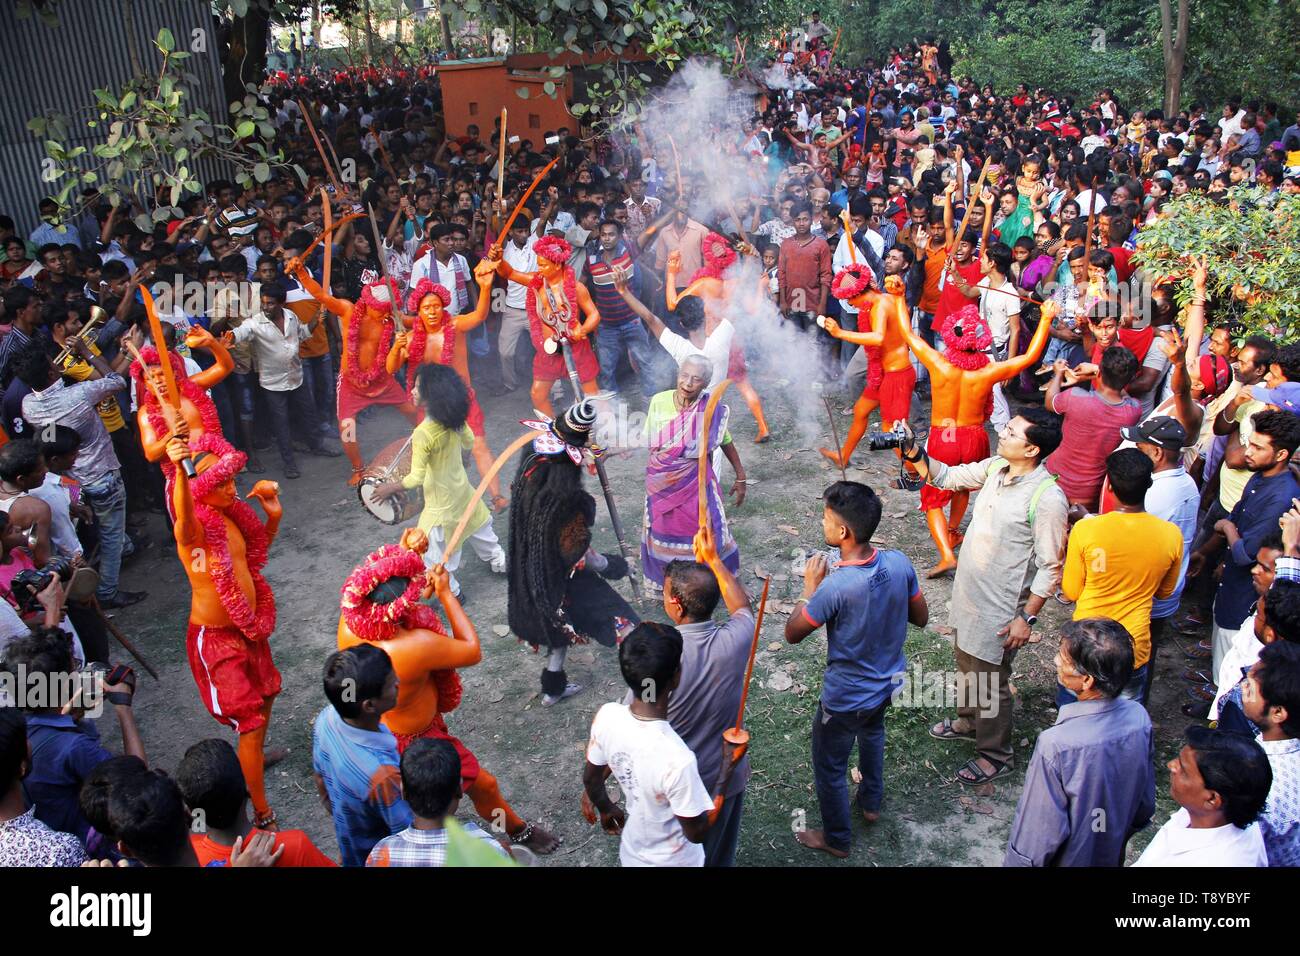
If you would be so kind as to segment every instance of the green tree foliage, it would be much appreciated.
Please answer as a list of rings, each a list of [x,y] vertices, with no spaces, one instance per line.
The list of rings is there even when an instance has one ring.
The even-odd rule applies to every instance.
[[[1239,186],[1230,190],[1224,202],[1205,194],[1190,193],[1165,205],[1166,215],[1142,229],[1135,261],[1155,276],[1176,277],[1175,299],[1181,306],[1191,298],[1191,280],[1185,276],[1194,261],[1204,261],[1208,270],[1209,292],[1220,316],[1225,314],[1240,321],[1249,332],[1260,332],[1289,341],[1300,339],[1300,327],[1294,320],[1300,313],[1300,196],[1279,194],[1267,198],[1259,187]]]
[[[190,108],[188,85],[198,81],[181,67],[190,54],[176,49],[172,31],[163,28],[153,42],[162,59],[157,75],[136,78],[117,90],[95,89],[95,103],[72,117],[51,114],[29,120],[27,129],[42,140],[46,154],[44,180],[56,187],[54,198],[64,210],[71,208],[82,188],[93,185],[116,206],[131,198],[140,209],[153,210],[155,220],[183,215],[176,207],[182,198],[202,191],[196,168],[200,160],[218,159],[232,166],[241,185],[269,180],[273,168],[287,166],[282,152],[270,148],[276,134],[267,111],[257,100],[257,88],[250,86],[241,100],[230,104],[231,125],[223,124],[201,109]],[[70,146],[71,132],[81,125],[106,134],[104,140],[91,146]],[[141,214],[136,224],[147,231],[152,226],[147,214]],[[304,170],[293,166],[303,182],[307,182]]]

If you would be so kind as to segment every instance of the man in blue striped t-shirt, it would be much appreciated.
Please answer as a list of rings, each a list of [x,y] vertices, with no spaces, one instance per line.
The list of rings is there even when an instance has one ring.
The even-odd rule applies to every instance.
[[[396,705],[399,679],[387,653],[375,645],[361,644],[330,655],[324,669],[324,691],[332,706],[320,712],[313,727],[313,767],[318,791],[332,815],[343,866],[363,866],[372,848],[382,839],[411,825],[412,812],[402,796],[400,766],[396,738],[381,722],[382,715]]]
[[[623,226],[615,220],[603,220],[598,227],[598,239],[587,246],[583,279],[601,316],[601,324],[596,334],[596,346],[600,369],[598,383],[603,391],[617,391],[617,370],[622,357],[626,353],[639,379],[644,397],[651,398],[657,391],[653,350],[645,328],[616,287],[615,277],[622,275],[635,296],[641,296],[641,274],[628,245],[623,238]]]

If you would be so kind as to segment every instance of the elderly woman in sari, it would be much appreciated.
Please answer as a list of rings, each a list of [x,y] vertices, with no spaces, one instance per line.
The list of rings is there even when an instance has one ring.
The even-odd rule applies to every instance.
[[[693,539],[699,528],[698,488],[701,445],[709,456],[707,502],[709,523],[724,564],[735,573],[739,570],[739,550],[727,524],[718,477],[722,456],[728,458],[736,478],[729,492],[738,506],[744,503],[747,481],[741,459],[727,429],[728,407],[720,403],[715,410],[707,436],[701,436],[703,416],[710,394],[706,389],[713,373],[712,362],[702,354],[684,356],[679,368],[676,388],[655,394],[647,410],[646,432],[649,442],[646,510],[642,548],[642,565],[646,581],[662,591],[666,566],[675,559],[693,560]]]

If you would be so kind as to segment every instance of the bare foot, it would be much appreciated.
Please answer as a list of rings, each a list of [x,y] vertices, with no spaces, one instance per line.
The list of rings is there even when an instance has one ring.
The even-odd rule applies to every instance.
[[[955,550],[957,548],[964,542],[964,533],[954,531],[950,531],[948,537],[950,546]]]
[[[539,825],[534,824],[532,833],[527,840],[523,841],[522,845],[526,846],[539,855],[547,855],[555,851],[561,845],[561,840]]]
[[[840,454],[836,451],[823,447],[818,449],[821,455],[837,466],[843,468],[848,466],[848,460],[841,460]]]
[[[848,858],[849,852],[830,847],[825,840],[824,832],[818,829],[796,831],[795,835],[796,841],[801,845],[807,848],[822,851],[838,859]]]
[[[504,495],[498,494],[493,496],[492,505],[494,512],[501,513],[509,507],[509,500]]]
[[[765,430],[757,435],[754,440],[754,443],[759,444],[767,443],[771,438],[770,432]]]
[[[289,749],[281,747],[264,751],[264,768],[268,769],[283,761],[289,755]]]
[[[880,813],[877,811],[862,811],[863,820],[868,824],[875,824],[880,818]]]
[[[951,559],[953,560],[941,561],[929,570],[926,575],[929,579],[938,578],[957,568],[957,559]]]
[[[356,487],[360,482],[363,475],[363,469],[359,468],[354,468],[348,482],[349,487]]]

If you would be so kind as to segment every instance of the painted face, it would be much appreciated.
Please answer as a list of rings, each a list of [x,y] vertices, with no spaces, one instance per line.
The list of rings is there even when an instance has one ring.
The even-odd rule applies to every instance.
[[[200,498],[202,503],[219,510],[224,510],[230,507],[238,497],[234,479],[232,478],[216,486],[212,491]],[[196,465],[196,472],[201,475],[218,464],[219,460],[215,455],[208,454],[202,457]]]
[[[427,331],[433,332],[441,328],[445,309],[439,295],[430,294],[425,296],[420,300],[418,313]]]
[[[537,256],[537,271],[541,274],[544,279],[549,280],[553,279],[561,273],[563,265],[541,256]]]

